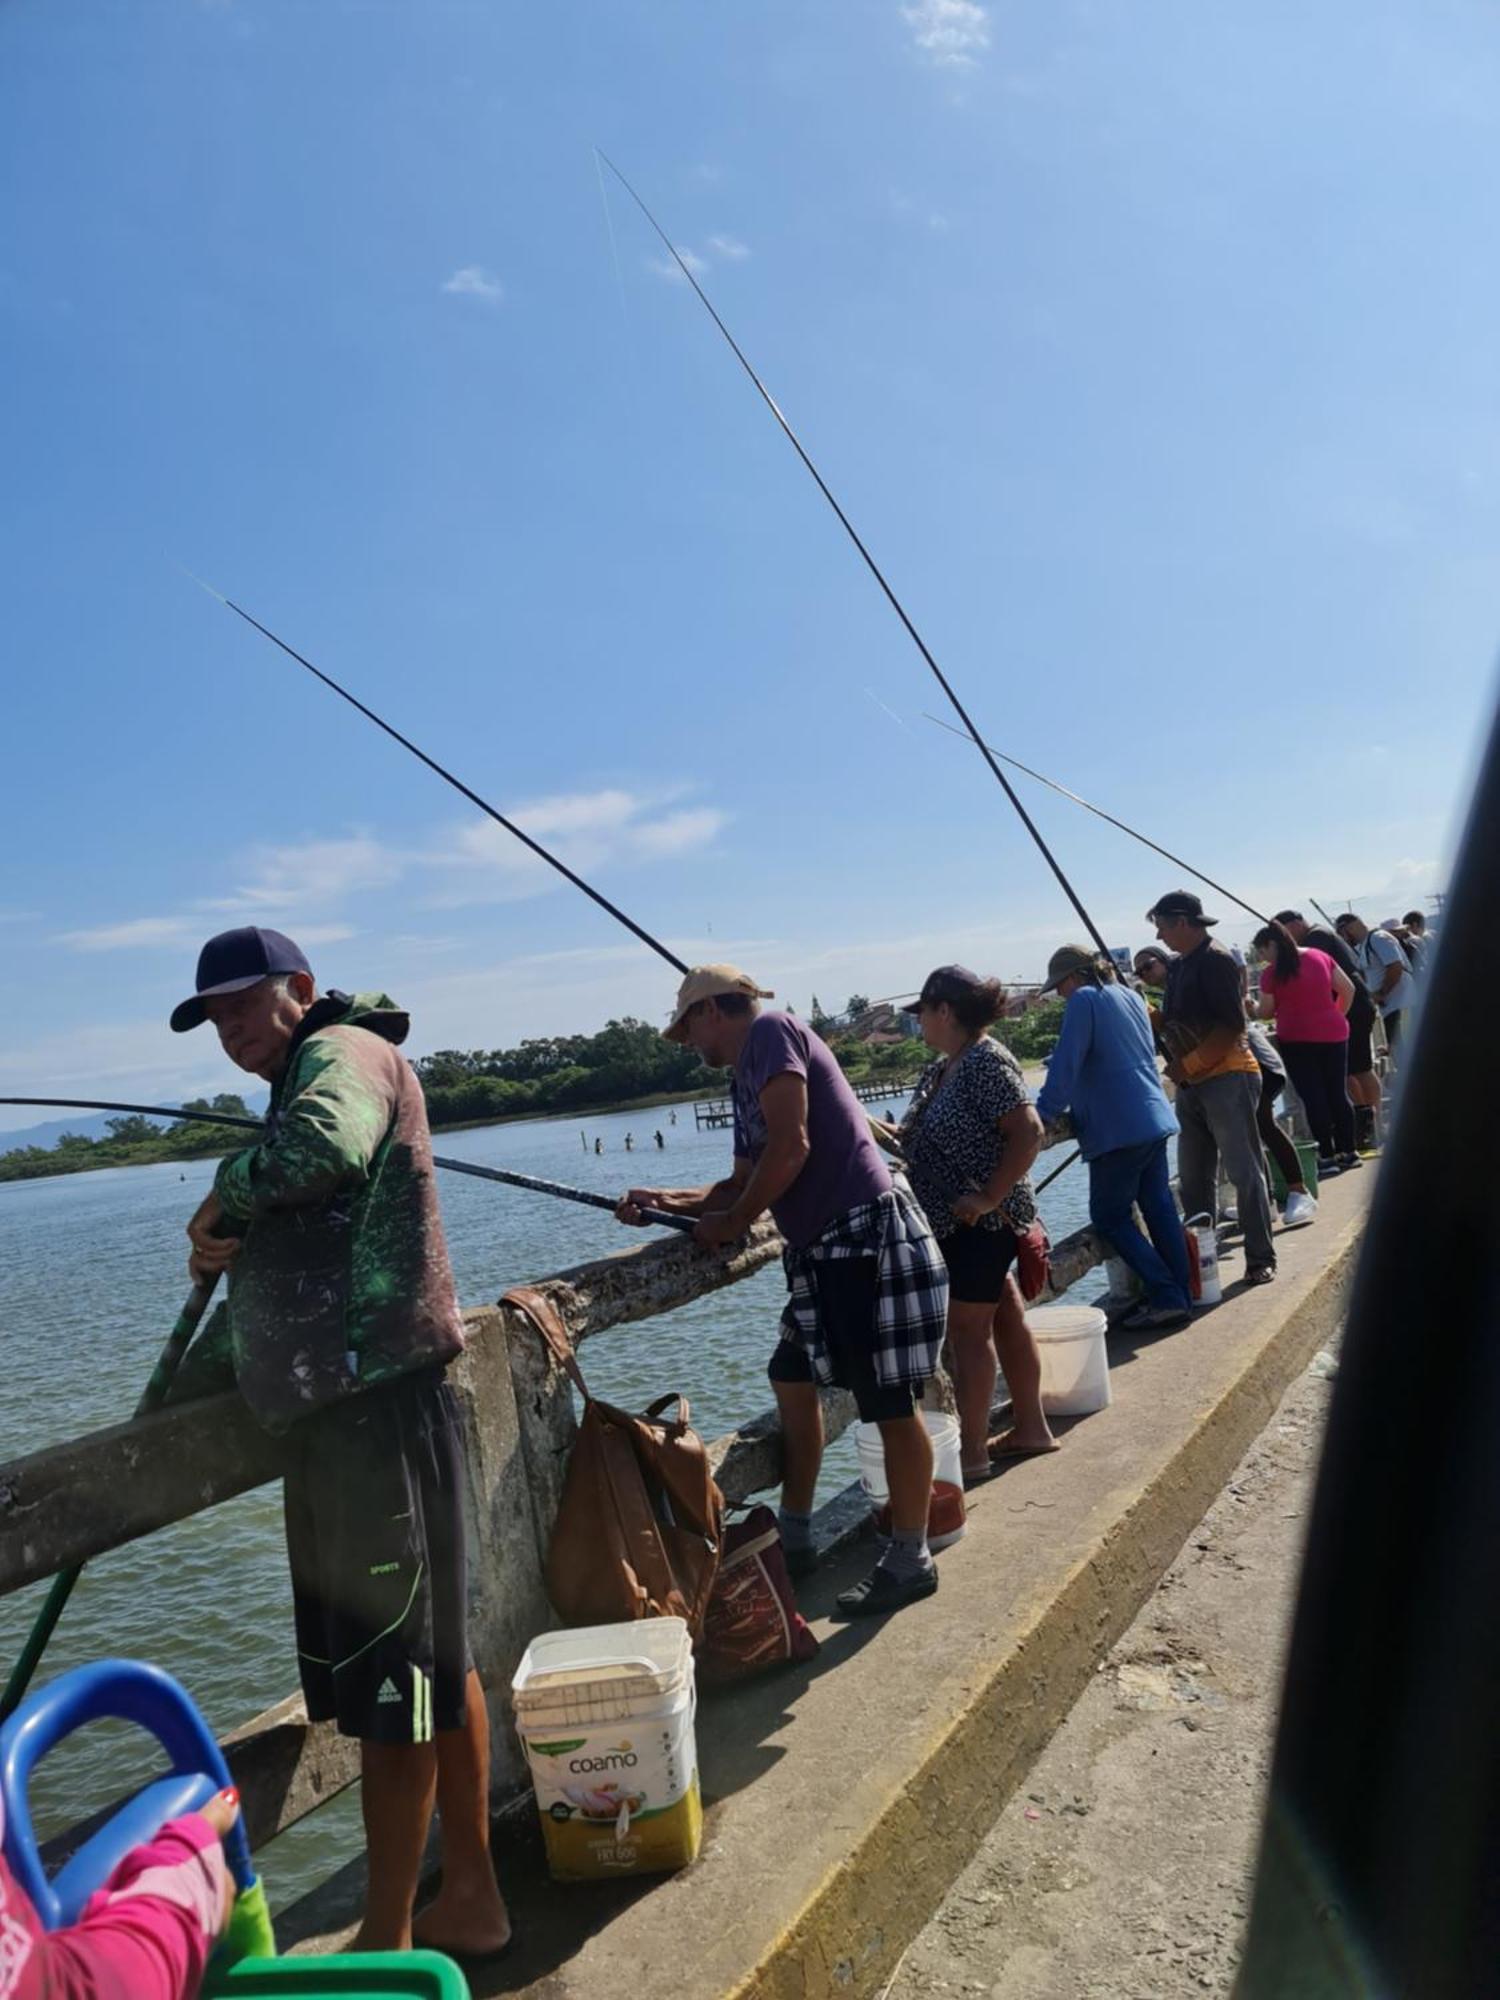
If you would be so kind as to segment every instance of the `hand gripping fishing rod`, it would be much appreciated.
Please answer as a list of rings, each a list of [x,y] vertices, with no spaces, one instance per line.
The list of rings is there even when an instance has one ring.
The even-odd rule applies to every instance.
[[[1215,880],[1127,824],[1056,781],[986,744],[981,747],[1008,765],[1072,801],[1187,872],[1264,924],[1271,920]],[[958,736],[965,734],[936,716],[927,713],[925,718],[938,727]]]
[[[613,1212],[618,1202],[611,1197],[542,1178],[434,1155],[434,1167]],[[138,1104],[129,1105],[88,1100],[55,1100],[32,1097],[0,1097],[0,1104],[132,1112],[151,1116],[258,1131],[264,1129],[262,1121],[230,1115]],[[642,1208],[640,1212],[648,1222],[690,1233],[696,1219],[655,1208]]]
[[[318,667],[243,608],[202,579],[187,572],[202,590],[225,606],[426,765],[496,823],[510,833],[683,975],[690,967],[547,848],[488,803],[481,796],[327,673]]]
[[[617,166],[596,148],[596,155],[607,165],[646,219],[701,302],[828,503],[971,737],[1102,955],[1109,957],[1109,949],[1070,881],[987,746],[983,742],[961,700],[924,641],[918,629],[795,432],[664,229]]]

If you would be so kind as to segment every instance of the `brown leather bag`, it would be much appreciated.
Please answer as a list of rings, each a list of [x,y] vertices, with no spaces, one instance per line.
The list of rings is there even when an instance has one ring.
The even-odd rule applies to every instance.
[[[661,1615],[682,1616],[696,1640],[717,1573],[722,1539],[723,1498],[711,1473],[704,1443],[689,1426],[687,1399],[673,1393],[658,1399],[639,1417],[593,1399],[581,1374],[565,1324],[552,1301],[529,1287],[508,1290],[503,1301],[526,1315],[585,1399],[546,1561],[546,1584],[553,1606],[566,1625],[602,1624]],[[675,1403],[680,1414],[669,1422],[663,1414]]]

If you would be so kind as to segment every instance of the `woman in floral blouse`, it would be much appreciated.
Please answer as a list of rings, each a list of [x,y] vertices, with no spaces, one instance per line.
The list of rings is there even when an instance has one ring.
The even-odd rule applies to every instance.
[[[993,1459],[1052,1451],[1057,1448],[1040,1405],[1040,1359],[1011,1272],[1019,1234],[1027,1230],[1038,1214],[1027,1175],[1040,1149],[1042,1128],[1013,1055],[986,1031],[1001,1013],[1003,989],[962,967],[947,965],[930,974],[912,1008],[937,1059],[923,1071],[898,1134],[915,1193],[931,1224],[950,1271],[949,1328],[966,1482],[987,1476]],[[1013,1405],[1013,1425],[991,1445],[987,1436],[997,1377],[997,1350]]]

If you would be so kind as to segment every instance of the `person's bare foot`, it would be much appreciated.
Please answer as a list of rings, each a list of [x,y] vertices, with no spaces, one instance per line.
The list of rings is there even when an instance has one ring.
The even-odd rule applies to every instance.
[[[465,1958],[482,1958],[497,1955],[511,1942],[512,1929],[506,1905],[493,1876],[472,1886],[444,1882],[434,1900],[423,1909],[411,1928],[415,1945]]]
[[[1026,1430],[1013,1426],[989,1440],[987,1446],[988,1456],[991,1462],[1004,1459],[1048,1454],[1061,1448],[1059,1442],[1045,1426],[1039,1431]]]
[[[383,1953],[409,1951],[414,1947],[410,1923],[398,1926],[373,1920],[368,1912],[348,1948],[353,1953]]]

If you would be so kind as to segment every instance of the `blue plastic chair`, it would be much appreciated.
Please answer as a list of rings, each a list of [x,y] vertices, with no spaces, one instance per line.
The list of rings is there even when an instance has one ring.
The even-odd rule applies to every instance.
[[[27,1698],[0,1731],[0,1793],[4,1806],[4,1854],[48,1931],[76,1922],[90,1896],[102,1887],[130,1850],[153,1839],[166,1822],[200,1808],[232,1780],[218,1745],[189,1696],[172,1677],[152,1665],[125,1660],[107,1660],[72,1669]],[[48,1751],[79,1727],[100,1719],[119,1719],[138,1725],[156,1739],[171,1760],[171,1774],[145,1785],[85,1842],[52,1880],[44,1872],[35,1838],[28,1793],[32,1773]],[[238,1890],[244,1890],[256,1880],[242,1817],[225,1840],[226,1859]]]

